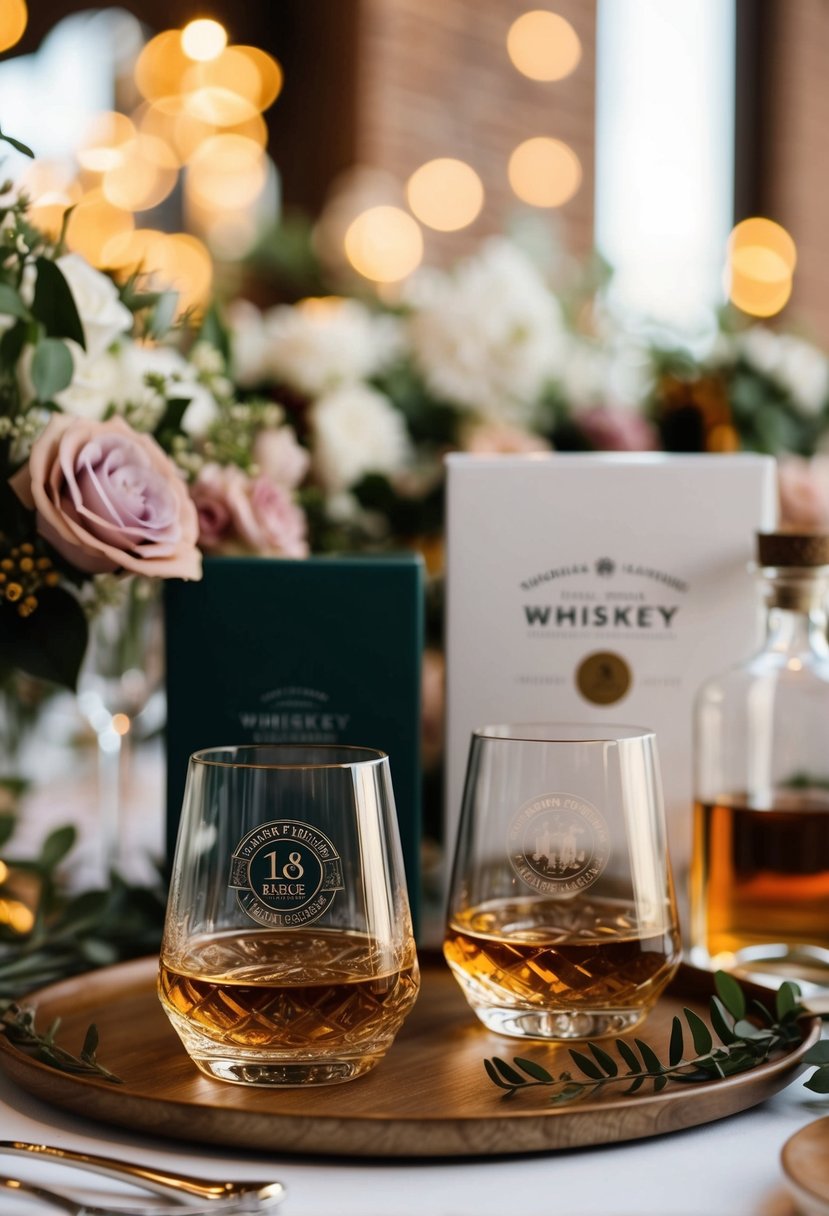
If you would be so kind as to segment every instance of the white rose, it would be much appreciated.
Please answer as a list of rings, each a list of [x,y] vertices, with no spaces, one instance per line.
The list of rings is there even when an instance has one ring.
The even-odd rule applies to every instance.
[[[354,383],[370,377],[392,361],[400,349],[400,324],[394,317],[373,314],[358,301],[348,298],[305,299],[295,306],[277,306],[265,315],[268,377],[306,395],[316,396],[342,384]]]
[[[120,300],[116,286],[108,277],[96,270],[79,254],[71,253],[57,259],[56,264],[66,279],[75,302],[84,332],[87,356],[94,360],[111,346],[119,335],[131,329],[133,322],[132,314]]]
[[[55,396],[55,401],[66,413],[89,419],[102,420],[107,410],[117,400],[121,381],[121,363],[117,353],[107,351],[92,359],[75,342],[67,342],[73,356],[74,366],[73,378],[69,386]]]
[[[230,334],[231,364],[236,381],[242,388],[253,388],[267,380],[267,337],[263,315],[255,305],[242,298],[231,302],[226,313]]]
[[[410,445],[404,419],[384,395],[364,385],[348,385],[335,390],[317,400],[310,413],[314,470],[326,491],[334,493],[349,489],[369,472],[391,474],[400,469],[410,457]]]
[[[432,393],[495,421],[529,422],[541,391],[560,363],[563,333],[560,307],[531,262],[518,248],[505,240],[490,240],[478,255],[460,264],[451,276],[433,270],[416,275],[405,295],[412,308],[408,326],[414,357]]]

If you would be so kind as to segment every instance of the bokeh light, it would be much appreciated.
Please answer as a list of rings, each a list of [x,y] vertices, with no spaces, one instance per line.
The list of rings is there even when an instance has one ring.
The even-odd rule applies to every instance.
[[[91,121],[76,154],[80,165],[91,172],[104,173],[117,167],[123,160],[123,146],[135,138],[136,132],[135,126],[127,116],[116,112],[104,112],[95,116]]]
[[[556,81],[565,78],[578,66],[582,56],[581,42],[573,26],[563,17],[556,13],[544,10],[534,10],[525,13],[514,21],[507,34],[507,48],[510,59],[518,71],[531,79],[541,81]]]
[[[180,31],[168,30],[157,35],[145,45],[135,64],[135,82],[142,96],[146,99],[152,101],[178,94],[182,88],[182,83],[186,75],[195,65],[185,54],[182,47]]]
[[[728,240],[728,260],[726,270],[726,288],[729,298],[734,305],[750,315],[760,317],[770,317],[781,311],[791,296],[793,285],[793,273],[797,259],[795,242],[784,227],[763,217],[751,217],[735,226]]]
[[[477,218],[483,205],[484,191],[481,180],[473,168],[464,162],[453,158],[440,158],[425,163],[412,174],[407,185],[408,203],[415,216],[424,224],[439,231],[456,231],[469,225]]]
[[[79,200],[68,221],[66,239],[68,248],[83,255],[94,265],[100,267],[110,265],[107,250],[108,245],[115,237],[126,238],[134,229],[134,219],[129,212],[114,206],[106,199],[101,190],[97,189],[88,192]]]
[[[173,191],[178,178],[178,162],[173,152],[165,141],[156,136],[142,134],[120,146],[121,159],[118,164],[104,174],[102,181],[102,188],[105,198],[115,206],[128,211],[143,211],[158,205]]]
[[[208,61],[217,58],[227,46],[227,34],[223,26],[217,21],[207,18],[190,21],[181,32],[181,43],[185,56],[196,61]]]
[[[280,94],[283,83],[283,72],[280,64],[274,57],[257,47],[244,45],[236,45],[231,49],[246,58],[258,73],[259,87],[255,101],[257,108],[261,111],[268,109],[274,102]]]
[[[353,268],[364,277],[378,283],[398,282],[412,273],[421,262],[423,255],[423,239],[419,226],[413,218],[400,208],[382,205],[368,209],[354,219],[345,233],[344,244],[346,255]]]
[[[28,21],[28,11],[25,0],[0,0],[0,53],[7,51],[16,45],[20,40],[25,32]]]
[[[234,47],[228,47],[215,59],[205,63],[194,64],[185,75],[181,86],[186,96],[185,105],[189,113],[202,120],[221,126],[233,125],[248,120],[260,111],[259,101],[262,89],[260,72],[249,56]]]
[[[236,209],[253,203],[262,191],[266,181],[267,165],[261,147],[253,140],[240,135],[220,134],[205,140],[191,158],[187,174],[187,190],[201,205],[223,209]]]
[[[558,207],[564,205],[577,193],[582,181],[582,171],[580,162],[575,152],[564,142],[548,137],[532,137],[517,146],[510,157],[508,171],[510,185],[517,196],[523,201],[536,207]]]

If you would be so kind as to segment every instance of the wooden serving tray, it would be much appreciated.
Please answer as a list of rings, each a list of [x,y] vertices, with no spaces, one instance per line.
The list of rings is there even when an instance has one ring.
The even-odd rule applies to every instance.
[[[443,962],[427,963],[419,999],[388,1055],[371,1074],[334,1086],[276,1090],[243,1087],[208,1079],[190,1062],[155,996],[156,958],[147,958],[97,971],[49,986],[25,1000],[37,1010],[39,1026],[61,1018],[60,1043],[76,1052],[91,1021],[100,1029],[100,1062],[124,1080],[123,1086],[64,1074],[25,1055],[0,1035],[0,1068],[18,1084],[42,1100],[91,1118],[164,1137],[236,1148],[323,1155],[419,1158],[529,1153],[605,1144],[662,1134],[722,1118],[759,1103],[787,1085],[802,1069],[802,1055],[820,1037],[819,1020],[804,1022],[804,1040],[796,1049],[747,1073],[697,1086],[678,1086],[625,1098],[610,1086],[599,1095],[562,1107],[551,1106],[549,1093],[541,1086],[506,1102],[484,1074],[484,1057],[524,1055],[558,1072],[572,1065],[566,1048],[494,1035],[477,1022]],[[666,1055],[671,1019],[685,1005],[706,1016],[713,985],[712,975],[684,966],[639,1033]]]

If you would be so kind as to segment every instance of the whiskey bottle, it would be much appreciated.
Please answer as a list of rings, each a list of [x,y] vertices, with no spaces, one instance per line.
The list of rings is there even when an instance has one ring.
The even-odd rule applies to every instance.
[[[765,587],[767,622],[766,643],[757,654],[705,684],[698,695],[695,714],[695,804],[691,896],[692,962],[774,982],[789,977],[808,987],[829,988],[829,646],[827,642],[826,598],[829,591],[829,535],[759,534],[758,563]]]

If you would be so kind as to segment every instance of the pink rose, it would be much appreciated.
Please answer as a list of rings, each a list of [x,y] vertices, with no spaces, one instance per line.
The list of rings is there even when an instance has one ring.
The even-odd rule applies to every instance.
[[[551,445],[546,439],[513,425],[496,422],[483,422],[470,427],[464,434],[462,440],[463,449],[469,453],[481,455],[510,454],[520,454],[549,451]]]
[[[10,484],[25,506],[36,509],[38,531],[70,564],[88,573],[127,571],[151,577],[201,578],[201,555],[197,547],[198,519],[186,487],[174,464],[151,437],[137,433],[120,417],[104,422],[55,414],[33,446],[28,463],[11,478]]]
[[[290,490],[295,489],[303,480],[308,470],[310,462],[310,453],[297,442],[294,432],[288,425],[277,428],[270,428],[260,431],[254,443],[253,458],[262,474],[274,482]]]
[[[780,507],[781,525],[787,528],[822,529],[829,527],[829,457],[821,456],[808,460],[791,455],[778,462],[778,486]]]
[[[646,418],[632,410],[620,408],[614,409],[603,406],[598,406],[579,413],[574,420],[594,449],[606,451],[652,451],[658,447],[656,432]]]
[[[306,518],[303,510],[294,503],[289,491],[263,475],[251,480],[238,466],[207,464],[200,472],[191,490],[202,530],[201,543],[206,550],[232,550],[236,544],[249,551],[265,555],[300,558],[308,555]]]

